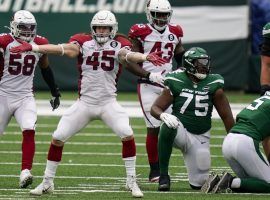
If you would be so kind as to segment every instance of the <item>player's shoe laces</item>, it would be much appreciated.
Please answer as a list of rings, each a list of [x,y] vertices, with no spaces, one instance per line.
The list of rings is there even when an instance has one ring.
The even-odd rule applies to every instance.
[[[133,197],[139,198],[143,197],[143,194],[138,185],[136,181],[136,177],[134,176],[128,176],[126,182],[126,189],[130,191],[131,191]]]
[[[170,176],[168,175],[161,175],[159,179],[159,182],[158,191],[170,191]]]
[[[221,176],[220,180],[214,187],[212,191],[212,193],[231,193],[232,191],[230,187],[232,182],[234,178],[231,174],[227,172],[223,172],[222,176]]]
[[[33,177],[30,171],[31,170],[25,169],[21,171],[19,184],[20,188],[25,188],[29,185],[32,184],[33,180]]]
[[[212,191],[215,185],[219,182],[220,178],[219,178],[218,174],[217,174],[214,172],[212,172],[209,176],[209,177],[201,188],[201,191],[204,193],[208,193]]]
[[[43,194],[46,194],[53,193],[54,189],[54,185],[53,182],[45,181],[42,182],[42,183],[38,185],[35,189],[31,190],[30,189],[30,194],[33,195],[39,196]]]
[[[149,182],[158,182],[159,181],[160,173],[159,169],[157,170],[152,170],[151,168],[149,175]]]

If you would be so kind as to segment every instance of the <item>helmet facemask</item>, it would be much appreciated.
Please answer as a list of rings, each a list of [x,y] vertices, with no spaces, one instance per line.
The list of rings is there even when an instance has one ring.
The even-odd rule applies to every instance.
[[[103,44],[101,43],[105,43],[110,39],[114,39],[112,38],[116,35],[112,33],[112,30],[113,28],[109,26],[93,26],[92,29],[92,34],[94,38],[97,42]],[[107,27],[109,28],[109,32],[106,31],[106,30],[103,32],[101,32],[97,31],[97,27],[105,27],[103,28]]]
[[[171,13],[167,12],[157,12],[151,11],[153,12],[150,12],[152,24],[156,30],[160,31],[164,30],[170,21],[171,17]]]

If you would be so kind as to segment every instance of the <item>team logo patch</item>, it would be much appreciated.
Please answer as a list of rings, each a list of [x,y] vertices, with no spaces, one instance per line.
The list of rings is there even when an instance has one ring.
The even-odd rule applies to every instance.
[[[169,34],[168,37],[169,40],[172,41],[174,40],[174,35],[173,34]]]
[[[204,86],[206,87],[203,87],[204,92],[205,91],[209,91],[210,87],[208,86]]]
[[[114,48],[118,46],[118,43],[116,41],[112,41],[110,44],[110,46]]]

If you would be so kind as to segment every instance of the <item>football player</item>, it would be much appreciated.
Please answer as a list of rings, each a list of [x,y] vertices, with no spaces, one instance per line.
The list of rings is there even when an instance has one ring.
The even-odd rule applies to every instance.
[[[263,43],[261,47],[261,81],[260,79],[261,85],[261,95],[264,95],[265,92],[270,90],[270,22],[264,26],[262,34],[263,34]]]
[[[35,45],[47,44],[49,42],[46,38],[36,35],[37,25],[35,17],[28,11],[24,10],[16,11],[10,23],[10,33],[2,33],[0,36],[0,112],[0,135],[2,135],[12,116],[14,116],[22,131],[23,138],[22,143],[22,158],[21,171],[19,185],[21,188],[25,188],[32,183],[33,177],[31,173],[33,159],[35,152],[35,126],[37,119],[37,112],[33,92],[33,81],[34,73],[37,63],[41,69],[42,76],[48,85],[51,91],[53,97],[50,102],[53,110],[59,106],[60,102],[60,93],[58,88],[55,83],[53,74],[49,64],[48,57],[46,53],[31,52],[27,53],[23,52],[19,53],[14,53],[10,52],[10,48],[20,45],[19,41],[24,41],[30,44]]]
[[[151,114],[156,118],[164,122],[161,127],[159,135],[158,148],[160,168],[159,191],[166,191],[170,190],[170,177],[168,173],[168,169],[169,161],[173,146],[181,150],[187,169],[189,182],[192,189],[200,189],[207,179],[209,172],[211,162],[210,157],[210,149],[209,145],[212,111],[214,106],[219,114],[228,132],[234,124],[234,120],[229,103],[223,91],[224,83],[223,77],[217,74],[210,74],[210,58],[206,51],[199,47],[194,47],[185,52],[183,59],[183,65],[184,71],[178,70],[167,74],[164,82],[165,88],[162,93],[155,101],[151,109]],[[171,104],[173,109],[172,114],[164,112]]]
[[[114,15],[109,11],[103,10],[95,14],[91,22],[91,34],[77,34],[71,37],[69,43],[57,45],[32,45],[24,42],[20,47],[14,48],[10,51],[17,52],[32,51],[60,55],[65,55],[72,58],[77,57],[80,75],[79,84],[79,98],[66,112],[62,117],[55,132],[54,131],[52,142],[48,154],[48,159],[43,182],[33,190],[29,192],[34,195],[52,192],[54,188],[53,180],[55,176],[56,170],[61,160],[64,143],[88,124],[92,120],[99,119],[105,122],[122,140],[122,157],[125,163],[127,177],[126,188],[131,191],[134,197],[140,197],[144,196],[136,182],[135,164],[136,158],[136,148],[132,129],[129,124],[129,118],[125,111],[116,100],[116,83],[121,71],[122,64],[128,67],[134,73],[150,79],[157,76],[144,70],[136,63],[141,62],[148,61],[156,65],[161,65],[165,63],[165,60],[157,56],[160,53],[151,53],[147,55],[130,51],[131,44],[128,39],[121,35],[116,34],[118,28],[118,24]]]
[[[161,121],[154,118],[150,113],[150,109],[155,99],[161,94],[163,87],[163,81],[165,74],[172,71],[172,65],[173,57],[176,61],[178,66],[181,66],[181,61],[184,50],[181,40],[183,33],[182,29],[179,25],[171,24],[170,21],[173,12],[170,4],[168,0],[149,0],[146,6],[146,15],[149,23],[145,24],[137,24],[131,27],[129,33],[129,37],[132,41],[133,45],[133,50],[142,53],[150,53],[159,51],[163,51],[162,56],[166,61],[166,64],[160,67],[156,67],[150,62],[145,62],[142,64],[142,68],[153,73],[157,74],[155,82],[145,78],[139,78],[138,83],[137,90],[140,103],[144,116],[145,122],[147,127],[146,142],[146,149],[148,157],[148,161],[150,166],[149,181],[152,182],[157,182],[159,178],[159,169],[157,145],[159,129]],[[167,112],[172,111],[169,107]]]
[[[268,91],[262,96],[255,100],[238,114],[236,118],[236,123],[225,138],[223,142],[222,149],[223,154],[227,162],[238,177],[234,177],[229,173],[225,171],[220,179],[216,173],[210,176],[203,187],[204,188],[203,192],[207,193],[209,192],[216,193],[232,191],[235,192],[258,193],[270,193],[270,168],[269,164],[270,158],[270,104],[270,92]],[[261,141],[266,157],[261,153],[259,148]]]

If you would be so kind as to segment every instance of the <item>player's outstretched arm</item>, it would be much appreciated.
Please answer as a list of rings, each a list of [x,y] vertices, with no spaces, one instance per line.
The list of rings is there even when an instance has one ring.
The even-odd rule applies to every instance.
[[[270,90],[270,57],[268,56],[261,55],[261,71],[260,80],[261,86],[261,90],[260,94],[263,95],[264,95],[265,92]]]
[[[223,121],[225,127],[227,132],[228,133],[234,124],[235,123],[230,106],[230,105],[226,96],[222,88],[220,88],[215,92],[213,100],[213,103],[219,115]]]
[[[44,54],[48,54],[61,55],[61,56],[65,55],[72,58],[78,56],[80,51],[79,47],[75,44],[68,43],[64,44],[60,44],[56,45],[52,44],[40,45],[33,45],[26,42],[20,40],[21,45],[11,48],[10,52],[11,51],[13,53],[20,53],[30,51],[36,52]]]

